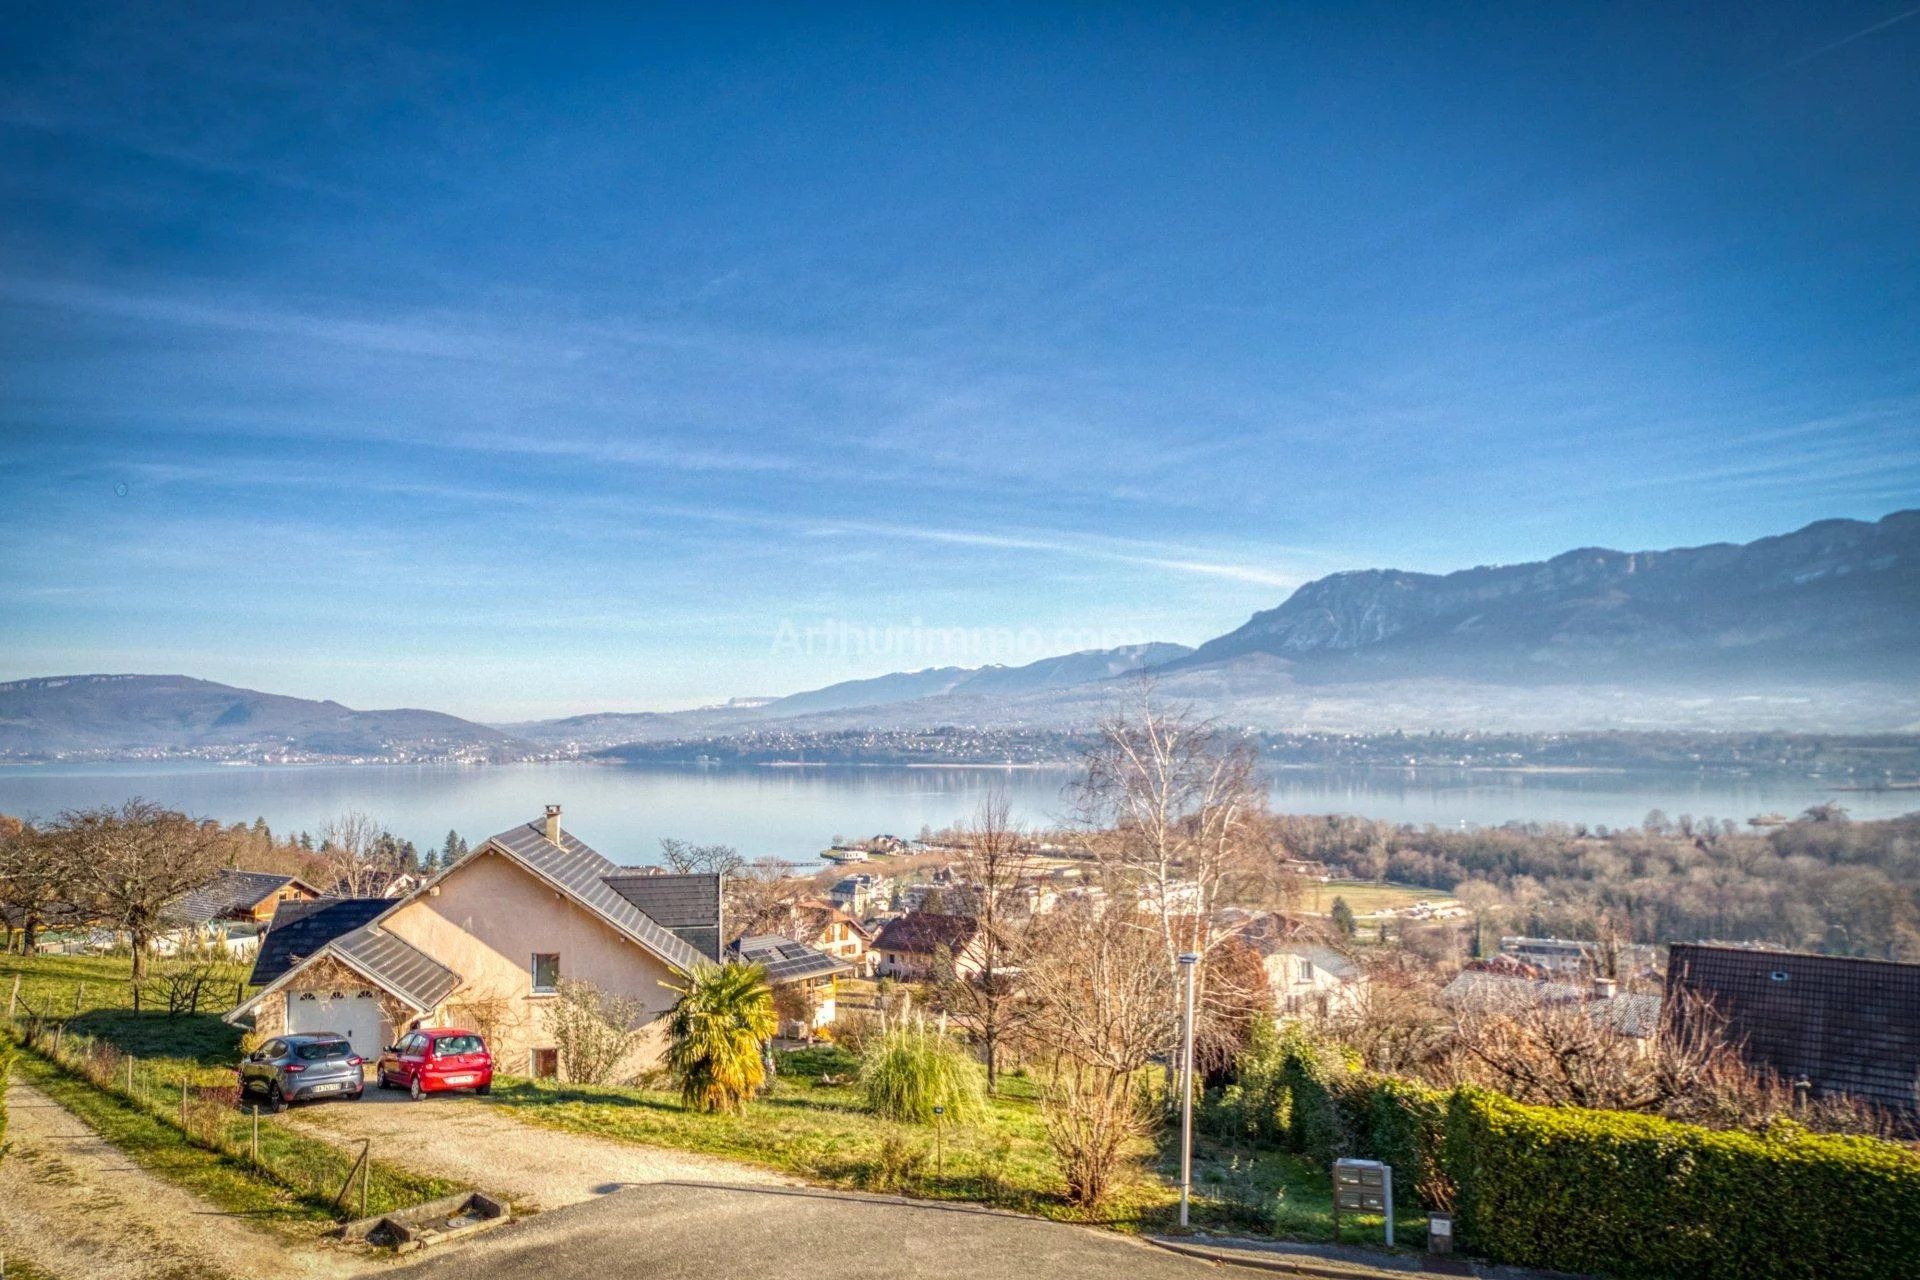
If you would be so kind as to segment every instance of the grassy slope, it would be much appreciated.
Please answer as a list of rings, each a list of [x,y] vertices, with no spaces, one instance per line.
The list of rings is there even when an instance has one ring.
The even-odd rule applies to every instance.
[[[130,1008],[129,962],[123,958],[0,955],[0,1003],[11,990],[15,974],[21,975],[21,996],[35,1008],[63,1016],[69,1037],[91,1037],[137,1056],[139,1087],[160,1098],[184,1082],[196,1087],[230,1088],[241,1034],[213,1012],[176,1015]],[[16,1075],[40,1087],[145,1168],[231,1209],[291,1223],[334,1221],[324,1199],[298,1193],[228,1157],[189,1143],[179,1129],[24,1048],[17,1057]],[[337,1187],[351,1158],[320,1140],[291,1132],[263,1118],[260,1141],[262,1160],[302,1184]],[[369,1210],[382,1211],[457,1191],[454,1183],[423,1178],[376,1161],[369,1197]],[[228,1128],[236,1135],[244,1128],[244,1118],[236,1111]]]
[[[1438,905],[1454,901],[1446,892],[1430,888],[1364,881],[1336,881],[1326,883],[1312,882],[1304,887],[1300,904],[1301,911],[1324,915],[1330,913],[1335,898],[1344,898],[1356,915],[1364,917],[1386,909],[1403,909],[1423,900]]]
[[[932,1131],[891,1124],[867,1113],[857,1087],[819,1085],[819,1072],[844,1073],[851,1064],[815,1050],[811,1055],[789,1055],[774,1091],[737,1117],[700,1115],[685,1110],[673,1094],[639,1088],[564,1085],[518,1080],[497,1083],[492,1102],[532,1123],[623,1140],[744,1160],[824,1184],[908,1193],[923,1198],[969,1200],[1062,1220],[1082,1220],[1067,1203],[1045,1134],[1033,1081],[1003,1076],[1001,1097],[991,1100],[987,1122],[946,1134],[938,1169]],[[1276,1153],[1241,1154],[1203,1143],[1196,1149],[1194,1223],[1245,1230],[1268,1225],[1277,1199],[1285,1203],[1279,1222],[1289,1235],[1331,1239],[1328,1176],[1297,1157]],[[1123,1182],[1101,1217],[1112,1226],[1148,1230],[1172,1225],[1177,1207],[1177,1151],[1142,1151],[1143,1166]],[[904,1184],[887,1175],[888,1139],[920,1154],[922,1165]]]

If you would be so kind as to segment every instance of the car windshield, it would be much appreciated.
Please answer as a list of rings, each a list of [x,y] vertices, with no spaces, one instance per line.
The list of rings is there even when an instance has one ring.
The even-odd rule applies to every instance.
[[[297,1058],[306,1061],[320,1061],[344,1058],[352,1055],[351,1045],[346,1040],[334,1040],[305,1043],[295,1047],[294,1053]]]
[[[435,1056],[449,1056],[483,1052],[483,1044],[480,1036],[470,1035],[441,1037],[436,1043]]]

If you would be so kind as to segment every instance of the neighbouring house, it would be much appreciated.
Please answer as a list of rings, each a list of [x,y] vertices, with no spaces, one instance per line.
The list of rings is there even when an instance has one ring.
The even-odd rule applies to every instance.
[[[750,935],[737,940],[728,947],[728,959],[764,966],[776,994],[776,1007],[782,1012],[780,1035],[811,1040],[812,1033],[832,1024],[836,1015],[837,979],[855,972],[851,963],[791,938],[775,935]]]
[[[225,868],[203,884],[171,901],[164,914],[171,927],[154,939],[153,950],[165,956],[196,946],[219,946],[234,956],[252,954],[260,935],[282,903],[314,900],[320,896],[316,889],[294,876]]]
[[[1487,961],[1476,961],[1460,972],[1440,993],[1441,1003],[1461,1014],[1517,1014],[1532,1009],[1571,1008],[1610,1025],[1624,1034],[1649,1043],[1661,1024],[1662,997],[1651,993],[1622,993],[1616,980],[1601,978],[1584,981],[1564,981],[1544,976],[1544,969],[1503,956]]]
[[[1920,964],[1697,944],[1674,944],[1669,950],[1667,1000],[1678,1018],[1708,1016],[1724,1022],[1724,1033],[1751,1066],[1776,1073],[1782,1080],[1821,1095],[1845,1095],[1911,1118],[1920,1117]]]
[[[873,932],[847,912],[823,901],[809,899],[794,906],[789,913],[792,938],[807,946],[847,963],[856,975],[864,977],[870,974]]]
[[[863,873],[844,877],[836,882],[826,893],[827,902],[858,919],[864,919],[888,905],[891,882],[883,877]]]
[[[878,975],[918,981],[935,975],[942,954],[951,960],[955,977],[971,977],[983,968],[978,923],[973,917],[914,911],[885,923],[872,942],[872,949],[879,957],[875,969]]]
[[[1327,1017],[1357,1011],[1364,1005],[1368,979],[1364,969],[1358,963],[1328,945],[1305,939],[1282,940],[1259,938],[1249,943],[1259,956],[1273,994],[1275,1012],[1287,1017]]]
[[[665,1047],[665,1016],[674,999],[671,983],[719,955],[720,879],[717,875],[667,876],[616,865],[562,828],[560,806],[552,805],[543,818],[500,832],[405,896],[285,904],[268,933],[252,976],[258,990],[227,1017],[269,1035],[322,1029],[342,1033],[364,1054],[375,1053],[414,1022],[468,1025],[486,1035],[503,1074],[556,1075],[559,1055],[547,1018],[561,978],[576,978],[641,1004],[645,1033],[618,1073],[629,1076],[659,1064]]]
[[[1591,940],[1508,936],[1500,939],[1499,950],[1501,954],[1557,974],[1592,974],[1601,968],[1601,945]],[[1618,949],[1617,963],[1622,974],[1645,974],[1655,971],[1657,957],[1654,947],[1637,944],[1622,944]]]

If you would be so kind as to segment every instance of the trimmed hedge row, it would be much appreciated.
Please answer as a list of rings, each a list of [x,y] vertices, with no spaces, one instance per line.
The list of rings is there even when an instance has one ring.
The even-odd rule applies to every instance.
[[[1396,1198],[1411,1213],[1416,1205],[1453,1209],[1461,1247],[1498,1262],[1655,1280],[1743,1280],[1757,1276],[1839,1280],[1920,1276],[1920,1152],[1876,1139],[1811,1134],[1793,1124],[1778,1125],[1763,1135],[1710,1130],[1648,1115],[1522,1105],[1493,1092],[1465,1087],[1448,1092],[1351,1068],[1338,1054],[1294,1031],[1262,1031],[1238,1066],[1239,1081],[1208,1112],[1210,1126],[1223,1136],[1266,1141],[1324,1163],[1348,1154],[1380,1159],[1395,1169]]]
[[[1567,1270],[1678,1280],[1740,1280],[1755,1276],[1848,1280],[1913,1275],[1920,1266],[1920,1155],[1874,1139],[1809,1134],[1791,1125],[1764,1134],[1714,1131],[1639,1114],[1525,1106],[1482,1090],[1460,1089],[1448,1101],[1441,1160],[1456,1189],[1457,1234],[1464,1247],[1499,1261]]]

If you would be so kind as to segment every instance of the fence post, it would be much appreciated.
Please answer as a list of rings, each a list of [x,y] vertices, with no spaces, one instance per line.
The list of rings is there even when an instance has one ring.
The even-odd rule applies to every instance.
[[[187,1091],[187,1079],[182,1075],[180,1082],[179,1113],[179,1125],[184,1133],[186,1127]]]
[[[259,1167],[259,1106],[257,1102],[252,1106],[251,1129],[251,1161],[254,1167]]]
[[[21,973],[16,973],[13,982],[8,1003],[7,1018],[10,1027],[14,1019],[22,978]]]
[[[126,1056],[126,1092],[131,1102],[134,1096],[135,1060],[135,1055],[129,1052]]]
[[[362,1166],[362,1175],[360,1192],[359,1217],[363,1219],[367,1216],[368,1198],[368,1191],[371,1172],[370,1150],[371,1138],[363,1139]]]
[[[56,1025],[53,1046],[53,1055],[56,1060],[59,1058],[64,1031],[64,1021]]]
[[[77,984],[75,991],[73,1012],[76,1017],[81,1013],[84,999],[85,983],[82,981]]]

